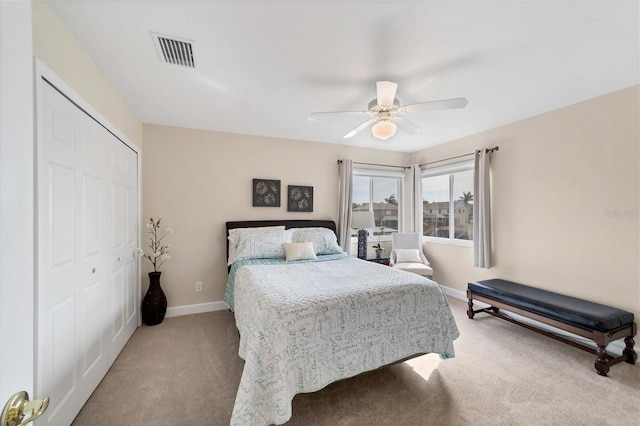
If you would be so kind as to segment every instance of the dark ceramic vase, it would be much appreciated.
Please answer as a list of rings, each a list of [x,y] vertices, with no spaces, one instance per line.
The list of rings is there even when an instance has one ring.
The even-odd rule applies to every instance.
[[[142,302],[141,309],[142,316],[144,324],[151,326],[156,325],[162,322],[165,316],[167,307],[167,299],[160,285],[160,280],[161,272],[149,272],[149,277],[150,283],[149,288]]]

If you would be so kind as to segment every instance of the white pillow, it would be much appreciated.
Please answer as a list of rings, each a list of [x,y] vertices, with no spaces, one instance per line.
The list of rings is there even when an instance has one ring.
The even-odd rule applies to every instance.
[[[269,230],[265,231],[261,231],[251,232],[252,231],[236,233],[228,237],[230,242],[234,245],[236,250],[234,259],[230,257],[228,263],[231,264],[239,260],[259,258],[284,258],[285,256],[282,243],[289,242],[287,235],[284,230]]]
[[[302,260],[313,260],[317,259],[312,242],[300,242],[298,243],[283,243],[283,247],[285,252],[286,260],[287,262],[291,261]]]
[[[419,253],[419,249],[395,249],[396,259],[396,263],[423,263]]]
[[[318,255],[342,253],[342,249],[337,243],[337,238],[334,232],[330,228],[316,227],[312,227],[308,228],[293,228],[291,240],[293,242],[312,242],[316,254]]]
[[[253,233],[258,233],[264,231],[280,230],[284,230],[286,226],[266,226],[264,227],[258,227],[236,228],[231,229],[228,231],[229,235],[229,243],[228,266],[232,265],[236,261],[238,260],[237,257],[236,243],[234,243],[235,238],[233,239],[230,237],[242,233],[250,232]]]

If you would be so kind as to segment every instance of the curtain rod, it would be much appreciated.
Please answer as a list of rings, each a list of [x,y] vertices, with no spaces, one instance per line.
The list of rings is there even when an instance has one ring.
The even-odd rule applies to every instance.
[[[374,166],[387,167],[399,168],[403,169],[407,169],[410,167],[403,166],[391,165],[379,164],[373,163],[359,162],[355,162],[354,160],[353,164],[366,165]],[[342,163],[342,160],[337,160],[337,163],[340,164]]]
[[[425,163],[418,165],[421,166],[428,165],[460,158],[476,154],[473,152],[448,158]],[[372,166],[387,167],[399,168],[404,169],[408,169],[411,167],[405,166],[389,165],[372,163],[360,162],[355,162],[354,160],[353,164],[366,165]],[[486,153],[491,153],[499,150],[499,145],[492,148],[486,149]],[[342,164],[342,160],[337,160],[337,164]]]
[[[456,156],[439,160],[434,161],[421,164],[419,164],[420,167],[441,162],[447,161],[459,158],[466,157],[471,155],[475,155],[475,152],[471,152],[473,153],[469,153]],[[486,149],[486,153],[491,153],[499,150],[499,146],[495,146],[494,148]]]

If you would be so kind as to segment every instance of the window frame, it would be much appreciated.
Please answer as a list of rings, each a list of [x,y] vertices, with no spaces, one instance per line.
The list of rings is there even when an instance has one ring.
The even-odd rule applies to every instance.
[[[423,169],[421,173],[421,189],[424,195],[424,178],[448,175],[449,179],[449,200],[448,211],[450,212],[449,223],[449,238],[428,236],[424,235],[424,228],[422,227],[421,232],[423,239],[428,242],[462,246],[469,247],[473,247],[473,239],[466,240],[455,238],[455,217],[454,182],[453,174],[472,170],[474,170],[474,160],[468,160],[460,162],[452,163],[447,165]]]
[[[399,180],[398,185],[398,190],[396,195],[398,210],[398,232],[402,232],[403,196],[404,183],[405,175],[404,171],[393,171],[376,169],[358,168],[354,168],[352,173],[353,177],[362,176],[372,178],[394,178]],[[374,236],[372,232],[376,229],[368,230],[368,238],[372,238],[377,237],[376,241],[385,242],[389,242],[392,240],[391,235]],[[369,207],[370,211],[373,210],[373,181],[370,179],[369,186]],[[351,236],[352,243],[357,241],[357,236]]]

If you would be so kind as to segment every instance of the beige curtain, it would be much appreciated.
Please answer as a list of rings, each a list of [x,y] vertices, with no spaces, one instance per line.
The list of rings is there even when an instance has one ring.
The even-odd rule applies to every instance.
[[[423,230],[422,228],[423,224],[423,207],[421,179],[422,181],[421,173],[422,171],[418,163],[411,166],[413,189],[413,198],[412,202],[413,206],[412,213],[412,218],[411,231],[422,234]]]
[[[343,251],[350,254],[351,244],[351,237],[350,233],[351,229],[352,201],[353,171],[353,161],[344,159],[339,164],[339,208],[337,226],[338,235],[337,235],[339,243]]]
[[[492,248],[491,233],[491,210],[490,187],[490,155],[486,149],[476,151],[474,169],[474,192],[473,215],[473,252],[474,266],[487,269],[491,268],[491,252]]]

